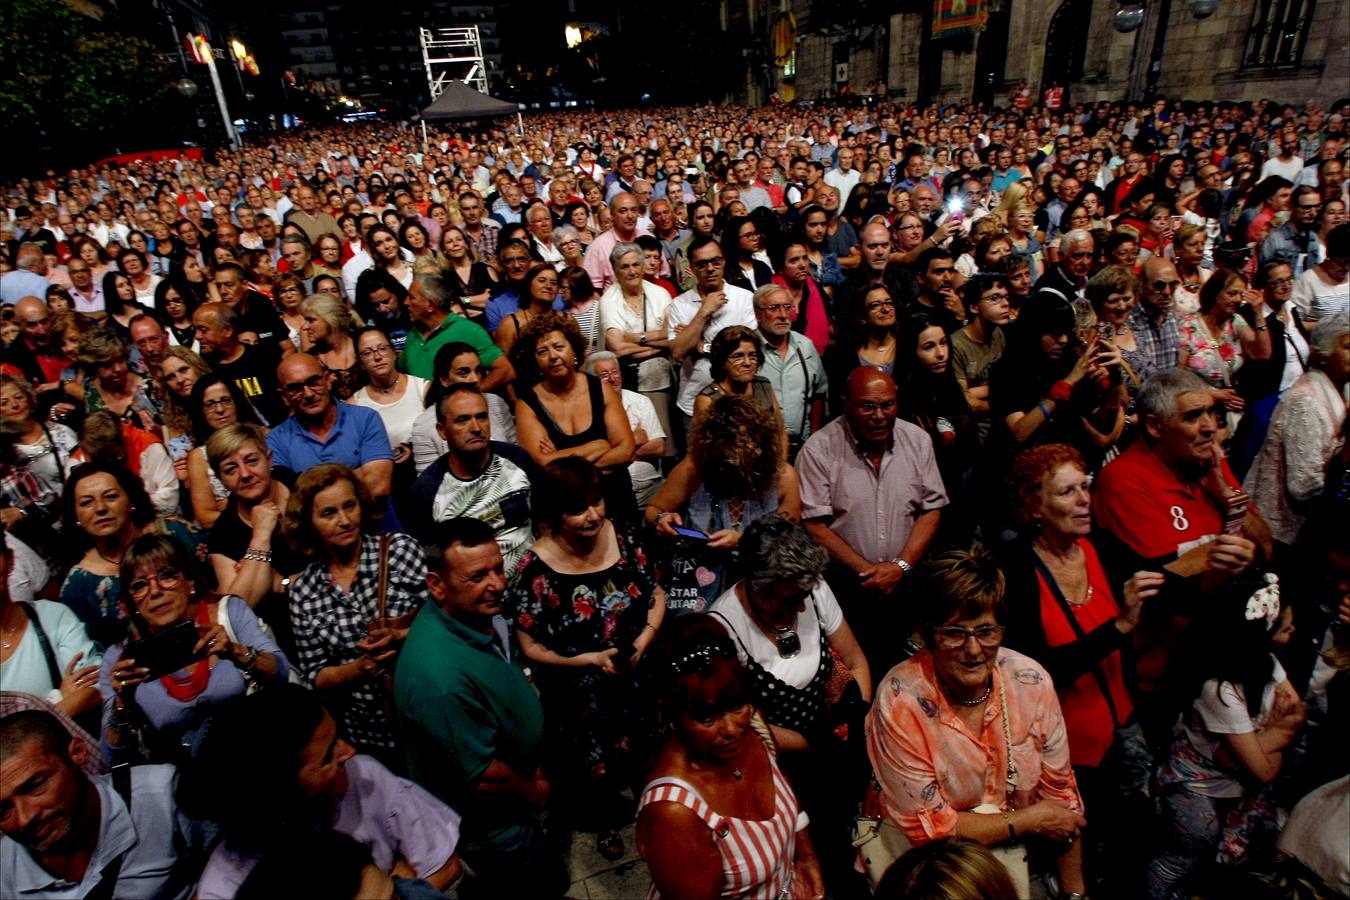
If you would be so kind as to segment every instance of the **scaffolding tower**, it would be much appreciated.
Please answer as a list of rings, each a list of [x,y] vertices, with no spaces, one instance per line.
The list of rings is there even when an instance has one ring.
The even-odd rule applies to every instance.
[[[478,25],[436,29],[419,28],[419,32],[424,68],[427,78],[430,98],[433,102],[439,97],[449,79],[454,78],[484,94],[488,93],[486,71]]]

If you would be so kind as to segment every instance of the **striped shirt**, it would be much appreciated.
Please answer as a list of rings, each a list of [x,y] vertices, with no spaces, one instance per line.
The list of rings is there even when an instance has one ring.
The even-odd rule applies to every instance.
[[[657,778],[647,785],[641,799],[641,807],[658,802],[678,803],[694,812],[711,830],[722,861],[723,883],[719,896],[726,898],[774,898],[790,892],[795,854],[795,834],[804,825],[798,803],[787,780],[770,753],[775,792],[773,817],[767,820],[740,819],[721,816],[711,808],[694,787],[684,780],[672,777]],[[654,900],[660,896],[654,884],[647,895]]]

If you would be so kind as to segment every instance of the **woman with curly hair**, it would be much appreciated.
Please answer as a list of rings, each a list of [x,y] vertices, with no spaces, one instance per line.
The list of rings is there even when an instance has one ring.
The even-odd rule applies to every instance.
[[[634,804],[621,795],[623,787],[638,788],[648,760],[648,744],[654,744],[650,703],[645,702],[632,670],[658,632],[666,611],[666,599],[633,526],[618,525],[608,518],[599,471],[588,461],[572,456],[550,463],[533,485],[530,510],[540,536],[520,560],[504,601],[523,655],[530,660],[546,713],[555,730],[557,754],[549,767],[558,807],[576,828],[596,832],[598,853],[612,861],[622,857],[623,845],[617,830],[633,818]]]
[[[517,373],[516,419],[519,444],[540,467],[565,457],[581,457],[603,471],[602,480],[610,517],[627,524],[637,518],[636,503],[627,474],[627,465],[632,461],[636,447],[619,392],[582,370],[585,360],[585,340],[575,319],[564,313],[549,311],[533,314],[522,326],[512,348],[511,359]]]
[[[660,492],[647,505],[646,520],[661,536],[678,537],[677,526],[703,531],[707,536],[706,547],[711,550],[735,551],[745,526],[765,515],[777,513],[796,521],[802,512],[797,472],[783,460],[781,433],[768,413],[747,398],[732,395],[717,398],[691,430],[688,455],[672,470]],[[722,560],[731,562],[730,552]]]

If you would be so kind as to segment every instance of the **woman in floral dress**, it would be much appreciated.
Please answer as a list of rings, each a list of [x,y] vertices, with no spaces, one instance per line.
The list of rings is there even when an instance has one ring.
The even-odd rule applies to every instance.
[[[657,584],[647,556],[630,531],[620,530],[606,517],[599,473],[589,461],[569,456],[546,466],[531,495],[532,513],[541,536],[515,567],[506,603],[522,652],[531,662],[548,721],[562,754],[550,763],[556,805],[576,827],[597,833],[597,850],[608,859],[622,858],[623,846],[616,829],[632,819],[633,803],[620,795],[622,788],[641,786],[650,750],[651,705],[642,701],[633,669],[658,631],[665,612],[665,593]]]
[[[1236,416],[1243,411],[1244,402],[1233,387],[1234,376],[1246,358],[1267,360],[1272,352],[1262,294],[1249,290],[1244,276],[1230,270],[1220,270],[1202,286],[1200,294],[1200,311],[1183,319],[1179,326],[1181,349],[1178,365],[1197,373],[1214,387],[1216,396],[1229,412],[1229,428],[1236,427]],[[1251,304],[1255,328],[1236,312],[1245,304]]]

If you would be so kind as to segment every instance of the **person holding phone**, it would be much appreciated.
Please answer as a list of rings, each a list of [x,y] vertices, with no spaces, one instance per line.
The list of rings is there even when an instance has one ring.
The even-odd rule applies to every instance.
[[[245,693],[251,684],[285,681],[290,664],[242,598],[206,591],[194,552],[181,542],[168,536],[149,534],[134,539],[118,566],[124,613],[129,622],[129,639],[107,649],[98,682],[103,702],[103,754],[109,763],[127,760],[143,745],[154,762],[171,762],[201,731],[215,706]]]
[[[532,662],[546,717],[555,729],[559,756],[547,764],[559,809],[576,828],[597,833],[597,851],[608,860],[621,859],[624,851],[618,829],[632,819],[634,806],[619,793],[625,787],[640,788],[652,733],[650,706],[640,694],[632,671],[658,632],[666,611],[666,592],[656,583],[649,558],[633,532],[607,519],[601,476],[592,462],[567,456],[545,466],[531,493],[532,515],[542,534],[516,567],[503,603],[524,656]]]

